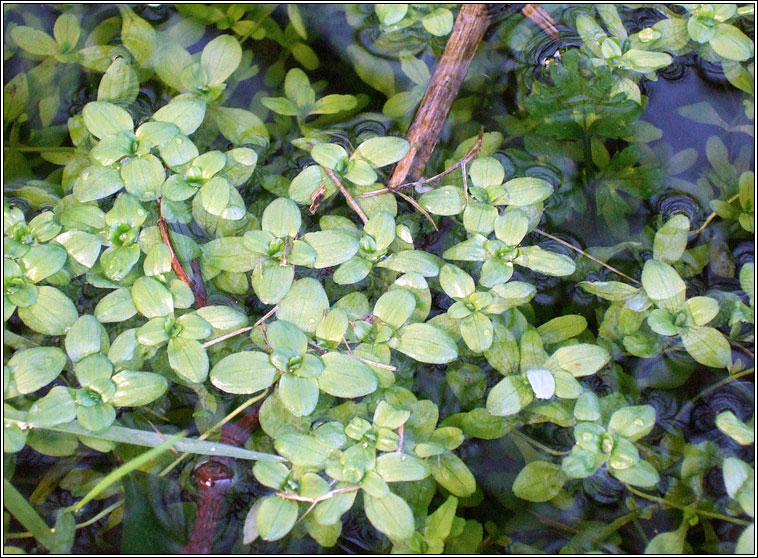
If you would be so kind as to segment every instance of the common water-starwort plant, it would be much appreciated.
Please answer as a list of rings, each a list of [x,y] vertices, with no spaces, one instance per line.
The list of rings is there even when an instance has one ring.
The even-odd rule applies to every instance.
[[[217,552],[578,553],[754,553],[754,7],[746,4],[548,5],[562,38],[552,39],[511,6],[490,7],[491,22],[423,177],[387,189],[391,168],[411,150],[406,132],[453,28],[460,5],[4,5],[3,173],[4,177],[3,356],[4,548],[8,551],[174,553],[201,527]],[[220,521],[202,527],[193,471],[208,458],[229,458],[236,475]],[[221,426],[256,408],[259,425],[241,448],[221,437]],[[712,80],[714,101],[674,88],[677,79]],[[702,138],[702,144],[673,141],[672,122]]]

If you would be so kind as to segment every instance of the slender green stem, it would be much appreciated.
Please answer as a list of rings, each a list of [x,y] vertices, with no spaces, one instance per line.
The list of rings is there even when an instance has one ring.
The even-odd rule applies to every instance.
[[[675,418],[675,421],[678,421],[687,409],[696,401],[711,392],[737,379],[754,373],[754,368],[750,368],[729,376],[703,390],[684,405]]]
[[[717,215],[714,211],[708,217],[701,227],[695,232],[695,235],[699,235]],[[739,198],[739,194],[736,194],[727,201],[728,204],[731,204]]]
[[[166,440],[163,444],[149,450],[119,467],[107,475],[90,490],[82,500],[66,509],[69,511],[78,511],[87,503],[93,499],[105,489],[118,481],[133,471],[148,463],[173,446],[179,439],[184,437],[185,433],[181,432]]]
[[[3,479],[3,502],[4,506],[30,533],[37,541],[51,551],[54,545],[54,533],[24,497],[7,479]]]
[[[525,441],[534,447],[551,455],[561,457],[569,455],[570,452],[566,451],[562,451],[553,449],[537,441],[520,431],[514,430],[511,434],[516,434],[522,438]]]
[[[23,146],[7,146],[3,147],[4,151],[27,152],[64,152],[73,151],[77,149],[76,147],[69,147],[61,146],[63,147],[41,146],[37,147]]]
[[[198,437],[198,440],[205,440],[215,432],[246,409],[268,395],[268,388],[255,397],[249,399],[235,409],[211,427],[208,430]],[[163,477],[167,474],[191,453],[188,452],[181,455],[159,473],[159,476]]]
[[[75,525],[75,529],[79,529],[87,527],[93,524],[114,511],[124,504],[125,500],[121,499],[102,510],[91,518]],[[19,532],[17,533],[9,533],[5,535],[6,539],[17,539],[34,537],[31,532]]]
[[[567,242],[555,236],[538,229],[534,229],[534,232],[551,239],[575,251],[606,268],[627,279],[640,286],[640,282],[597,258]]]
[[[752,524],[750,522],[740,519],[713,512],[702,510],[688,506],[677,504],[659,497],[647,494],[636,489],[627,484],[626,487],[630,492],[640,497],[657,503],[665,507],[670,507],[684,511],[688,511],[704,517],[721,520],[745,526]]]

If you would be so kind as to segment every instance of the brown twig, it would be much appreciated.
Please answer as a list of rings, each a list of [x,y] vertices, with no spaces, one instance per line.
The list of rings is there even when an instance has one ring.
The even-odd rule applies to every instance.
[[[251,330],[260,325],[278,310],[278,304],[270,310],[253,325],[244,327],[219,337],[203,343],[203,347],[205,348],[221,342],[233,337]]]
[[[640,286],[640,282],[606,263],[567,242],[555,236],[540,230],[541,229],[534,229],[534,232],[551,239],[577,252],[608,269]]]
[[[391,188],[390,187],[367,192],[358,195],[358,197],[370,197],[386,193],[393,192],[399,193],[399,190],[405,189],[416,186],[437,181],[460,168],[465,172],[465,167],[476,155],[482,147],[483,139],[483,129],[480,129],[479,135],[474,145],[465,156],[451,167],[432,177],[423,179],[413,182],[407,182]]]
[[[198,309],[207,305],[207,294],[200,270],[200,265],[197,259],[192,260],[192,265],[194,276],[194,282],[186,273],[178,259],[172,245],[168,224],[162,215],[162,208],[161,206],[162,198],[158,198],[158,217],[157,224],[164,244],[168,247],[172,263],[172,267],[178,278],[187,284],[191,289],[195,299],[195,303]]]
[[[712,212],[707,218],[705,222],[702,225],[695,233],[696,236],[702,233],[703,231],[713,219],[717,216],[716,212]],[[737,194],[728,200],[727,199],[727,204],[731,204],[739,198],[739,194]]]
[[[487,4],[466,4],[461,7],[443,53],[437,65],[407,134],[407,138],[410,143],[410,150],[397,164],[387,186],[394,188],[407,181],[414,182],[423,172],[425,166],[436,146],[441,132],[450,110],[490,21]]]
[[[338,187],[340,191],[346,199],[348,203],[358,215],[365,225],[368,221],[368,218],[349,192],[348,191],[330,168],[322,166],[322,169],[328,174],[331,179]]]

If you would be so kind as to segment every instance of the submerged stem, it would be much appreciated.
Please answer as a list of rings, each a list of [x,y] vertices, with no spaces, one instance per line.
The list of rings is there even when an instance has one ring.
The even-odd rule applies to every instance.
[[[666,506],[684,511],[689,511],[701,516],[725,521],[745,526],[750,525],[750,522],[741,519],[728,516],[725,515],[675,503],[656,496],[650,495],[638,490],[627,484],[626,487],[630,492],[642,498],[656,502],[662,506]]]
[[[561,239],[555,236],[538,229],[534,229],[534,232],[551,239],[577,252],[608,269],[640,286],[640,282],[615,268],[584,251]]]

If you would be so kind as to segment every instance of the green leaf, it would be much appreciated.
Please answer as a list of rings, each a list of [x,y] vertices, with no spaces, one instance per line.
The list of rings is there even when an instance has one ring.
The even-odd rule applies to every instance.
[[[468,347],[473,351],[479,353],[486,351],[492,345],[493,337],[493,327],[491,322],[488,317],[481,312],[474,312],[462,320],[460,327],[461,334]]]
[[[201,65],[208,79],[208,84],[211,85],[219,84],[225,81],[238,67],[242,56],[242,50],[237,39],[230,35],[221,35],[209,42],[203,49],[201,57]]]
[[[735,26],[726,23],[722,23],[716,26],[714,36],[708,41],[712,49],[720,56],[729,60],[740,61],[744,61],[753,57],[754,49],[753,42]]]
[[[355,256],[346,262],[342,263],[335,272],[333,276],[334,282],[339,285],[346,285],[356,283],[364,279],[370,272],[372,268],[371,262],[358,256]]]
[[[746,527],[738,539],[734,550],[735,554],[743,554],[750,555],[755,554],[755,524],[753,523],[747,527]]]
[[[660,533],[653,537],[647,545],[645,549],[645,554],[682,554],[686,551],[684,547],[688,528],[689,525],[687,521],[682,521],[680,527],[674,531]]]
[[[626,469],[621,469],[611,468],[610,471],[612,475],[622,482],[630,485],[651,488],[657,485],[660,479],[658,472],[651,464],[641,459],[636,465]]]
[[[432,214],[450,216],[459,214],[464,208],[464,197],[461,189],[453,186],[443,186],[425,193],[420,197],[418,201],[421,206]]]
[[[278,386],[278,391],[279,397],[282,403],[289,412],[296,416],[306,416],[311,414],[317,405],[319,396],[319,385],[316,379],[311,377],[299,377],[292,374],[284,374],[279,381]]]
[[[58,53],[60,47],[53,38],[48,34],[28,26],[19,25],[12,28],[10,33],[13,40],[20,47],[31,54],[41,56],[52,56]]]
[[[191,383],[200,383],[204,381],[208,375],[209,365],[208,355],[202,345],[197,340],[180,337],[169,339],[167,352],[169,363],[178,376]]]
[[[438,37],[444,36],[450,33],[453,27],[454,22],[452,12],[446,8],[438,8],[423,17],[421,21],[424,28],[431,34]]]
[[[37,298],[34,304],[24,308],[18,308],[18,315],[24,324],[35,331],[47,335],[63,335],[78,317],[78,313],[72,301],[58,289],[47,286],[40,286],[38,290]]]
[[[104,101],[126,106],[133,102],[136,98],[139,92],[139,83],[137,75],[128,62],[120,57],[113,61],[101,80],[98,90],[97,101]]]
[[[133,131],[134,124],[131,117],[127,111],[111,103],[100,101],[87,103],[82,112],[84,123],[88,130],[95,136],[101,139],[122,131]]]
[[[254,269],[254,255],[253,251],[249,249],[245,239],[240,237],[223,237],[210,241],[202,246],[203,258],[208,264],[220,270],[231,272],[246,272]]]
[[[495,233],[498,239],[509,246],[516,246],[521,243],[528,231],[529,221],[526,215],[519,208],[510,207],[495,219]]]
[[[144,65],[149,61],[155,49],[157,41],[157,34],[150,23],[144,19],[136,15],[133,10],[127,7],[120,7],[122,20],[121,39],[123,43],[129,50],[139,64]]]
[[[707,366],[718,368],[725,368],[731,364],[731,349],[728,341],[721,332],[713,328],[704,326],[685,327],[681,333],[682,341],[687,352],[698,362]]]
[[[277,318],[291,322],[306,333],[313,333],[329,308],[329,301],[321,284],[315,279],[307,277],[294,282],[286,296],[280,301],[277,313]]]
[[[188,94],[176,96],[166,105],[153,114],[153,120],[163,122],[168,122],[176,125],[181,130],[182,134],[189,135],[196,131],[204,119],[206,110],[206,102]]]
[[[310,114],[332,114],[353,109],[357,106],[357,99],[352,95],[342,95],[332,94],[317,100],[314,107],[310,112]]]
[[[67,359],[65,354],[61,349],[54,347],[40,347],[15,352],[8,362],[18,392],[22,394],[32,393],[53,381],[63,369]]]
[[[284,87],[285,93],[288,99],[294,101],[298,108],[303,108],[308,107],[315,102],[315,93],[306,74],[300,68],[292,68],[287,74],[285,78]]]
[[[220,132],[227,139],[235,145],[241,146],[242,145],[250,144],[262,147],[266,147],[269,142],[269,133],[264,123],[258,116],[251,112],[243,109],[226,107],[214,107],[213,115]]]
[[[29,409],[26,420],[32,427],[43,428],[72,421],[76,418],[76,406],[67,388],[60,386],[55,386],[41,399],[35,402]]]
[[[324,369],[318,377],[319,388],[323,391],[336,397],[351,398],[360,397],[374,392],[377,388],[377,380],[375,374],[367,365],[353,357],[337,352],[331,352],[323,355],[321,359],[324,364]]]
[[[390,325],[395,328],[400,328],[409,319],[415,308],[416,304],[415,298],[412,293],[404,289],[396,289],[384,293],[377,301],[375,305],[373,314],[383,322]]]
[[[553,193],[553,186],[545,180],[534,177],[524,177],[509,180],[504,185],[506,190],[505,203],[512,206],[524,207],[544,201]]]
[[[251,394],[269,387],[275,380],[277,371],[270,362],[267,354],[255,351],[242,351],[225,357],[218,362],[210,371],[210,381],[217,388],[228,393]]]
[[[105,331],[96,318],[91,315],[83,315],[76,320],[67,333],[65,340],[65,345],[66,351],[73,362],[77,362],[86,356],[99,352],[101,349],[101,342],[104,336],[107,338]]]
[[[381,24],[387,26],[392,25],[402,20],[408,9],[408,4],[376,4],[374,8],[377,16]]]
[[[277,452],[297,466],[312,467],[323,467],[326,463],[329,457],[331,451],[330,447],[313,437],[308,435],[296,432],[285,432],[277,437],[274,443]]]
[[[269,541],[279,540],[289,533],[296,521],[298,516],[298,505],[296,501],[290,500],[277,496],[270,496],[262,501],[256,517],[258,532],[262,539]]]
[[[642,273],[641,282],[649,298],[655,302],[658,306],[665,308],[673,312],[677,312],[685,303],[685,295],[686,285],[674,268],[667,264],[653,259],[651,259],[645,262]]]
[[[393,493],[388,494],[382,498],[377,498],[365,492],[364,497],[365,513],[372,525],[379,531],[391,539],[400,541],[410,538],[415,529],[415,523],[412,511],[405,500]]]
[[[451,264],[446,264],[441,269],[439,275],[440,285],[447,295],[456,300],[464,299],[474,292],[475,286],[473,279],[464,271],[460,268]]]
[[[575,337],[584,331],[587,327],[587,320],[582,316],[573,314],[569,314],[552,319],[537,328],[537,331],[542,339],[543,343],[546,345],[557,343]]]
[[[583,281],[578,284],[585,291],[604,299],[614,301],[622,301],[638,293],[639,289],[623,283],[615,281],[592,282]]]
[[[55,244],[38,244],[30,247],[26,253],[19,261],[23,268],[25,276],[34,283],[37,283],[59,271],[65,264],[68,257],[66,251],[62,247]]]
[[[434,277],[439,273],[440,265],[440,259],[432,254],[419,250],[404,250],[388,257],[376,264],[377,267],[386,268],[402,273],[418,273],[425,277]]]
[[[317,255],[316,260],[312,266],[316,269],[321,269],[338,265],[347,261],[357,253],[359,248],[359,242],[355,235],[345,231],[333,230],[327,230],[308,233],[304,235],[303,239],[316,251]]]
[[[147,154],[131,159],[122,165],[120,173],[125,189],[131,194],[135,196],[142,201],[149,201],[156,200],[160,197],[162,184],[165,178],[165,171],[160,159],[151,154]]]
[[[495,221],[498,215],[498,211],[494,206],[487,203],[481,203],[476,201],[470,200],[463,213],[463,224],[466,230],[471,233],[478,233],[487,235],[494,230]]]
[[[231,200],[232,190],[228,182],[220,176],[217,176],[212,178],[201,187],[197,196],[203,209],[212,215],[222,217]]]
[[[159,374],[147,372],[125,370],[114,375],[111,379],[116,386],[116,391],[110,402],[117,407],[135,407],[145,405],[152,402],[162,396],[168,390],[168,383],[165,377]]]
[[[122,322],[130,318],[136,314],[137,310],[129,290],[125,288],[119,288],[102,298],[95,308],[94,315],[99,322],[104,323]]]
[[[134,283],[130,290],[134,304],[138,311],[146,317],[151,318],[167,316],[173,312],[174,308],[173,299],[170,292],[162,283],[155,279],[150,277],[140,277]]]
[[[687,233],[689,232],[690,224],[688,217],[682,214],[677,214],[667,221],[657,232],[654,240],[653,257],[657,260],[667,263],[674,263],[680,259],[687,245]]]
[[[448,335],[441,330],[431,325],[423,323],[410,323],[403,329],[397,350],[419,362],[434,364],[444,364],[454,361],[458,356],[456,344]]]
[[[695,325],[702,326],[708,323],[715,318],[719,311],[719,306],[718,301],[712,298],[704,296],[697,296],[687,300],[687,305]]]
[[[672,56],[666,53],[644,50],[634,49],[630,49],[625,52],[621,58],[629,64],[629,69],[643,73],[648,73],[668,66],[672,61]]]
[[[427,463],[435,480],[447,490],[454,495],[463,498],[473,495],[476,490],[476,482],[474,476],[462,460],[449,451],[446,451],[440,455],[427,460]]]
[[[301,224],[301,219],[300,212],[296,204],[292,201],[286,198],[278,198],[268,205],[264,211],[261,220],[261,228],[266,231],[270,232],[273,236],[280,238],[285,237],[296,237]]]
[[[655,409],[649,405],[635,406],[625,407],[613,413],[608,426],[608,432],[622,436],[632,441],[636,441],[649,433],[655,425],[656,419]]]
[[[580,343],[559,348],[545,363],[545,367],[552,370],[561,369],[570,373],[575,377],[580,377],[593,374],[605,365],[610,359],[609,353],[602,347],[595,345]]]
[[[560,465],[542,461],[533,461],[525,466],[519,473],[513,485],[513,491],[516,496],[525,500],[533,502],[546,502],[552,499],[558,495],[567,479]]]
[[[572,259],[564,255],[545,250],[537,246],[527,246],[519,249],[519,254],[514,261],[517,264],[528,268],[534,271],[553,276],[566,276],[571,274],[576,270],[576,265]]]
[[[403,158],[408,151],[410,146],[407,139],[389,136],[387,137],[377,137],[371,138],[361,143],[356,149],[351,159],[360,158],[367,160],[374,168],[380,168],[396,162]]]
[[[749,445],[754,443],[754,430],[750,427],[738,419],[732,411],[723,411],[716,416],[715,423],[719,430],[726,434],[740,445]]]
[[[251,277],[251,284],[256,294],[262,303],[267,304],[275,304],[281,300],[287,293],[291,287],[294,276],[294,266],[290,265],[281,266],[278,262],[270,260],[265,260],[254,267]]]
[[[487,398],[486,405],[487,410],[493,415],[498,416],[509,416],[517,413],[523,408],[533,401],[534,395],[531,388],[521,376],[508,376],[494,386]]]
[[[381,92],[387,97],[391,97],[395,92],[393,67],[388,61],[376,55],[372,55],[360,46],[351,44],[347,47],[347,51],[353,63],[354,68],[359,77],[367,84]]]
[[[471,164],[469,168],[469,175],[473,183],[480,188],[486,188],[490,186],[495,186],[501,184],[505,175],[505,170],[498,160],[491,157],[477,157]]]
[[[301,112],[296,105],[289,99],[282,97],[265,97],[261,99],[261,104],[270,110],[278,114],[286,116],[295,116]]]

